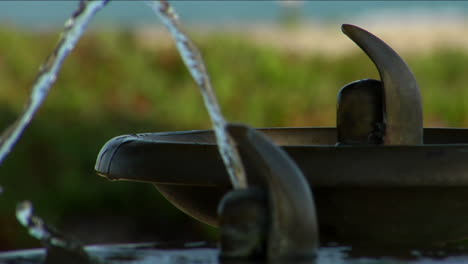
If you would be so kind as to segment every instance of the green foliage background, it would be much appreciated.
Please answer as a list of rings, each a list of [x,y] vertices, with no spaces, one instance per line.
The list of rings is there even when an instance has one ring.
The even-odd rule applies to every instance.
[[[100,148],[109,139],[120,134],[210,128],[210,123],[197,88],[180,59],[175,47],[166,45],[151,50],[140,47],[133,32],[123,30],[108,32],[92,32],[87,34],[67,60],[47,101],[13,152],[0,167],[0,184],[5,190],[0,197],[0,250],[41,246],[38,242],[29,237],[16,221],[14,211],[17,202],[26,199],[33,201],[39,214],[50,223],[80,238],[86,243],[198,240],[215,239],[216,231],[187,217],[174,208],[159,195],[151,185],[125,182],[109,182],[93,173],[95,159]],[[378,73],[368,58],[361,51],[341,56],[327,56],[319,53],[307,54],[291,53],[247,42],[241,35],[215,33],[196,37],[227,120],[244,122],[254,126],[335,126],[336,94],[341,87],[352,81],[365,78],[378,78]],[[418,79],[423,96],[426,126],[468,126],[468,52],[464,50],[442,48],[429,53],[404,56]],[[13,28],[0,28],[0,126],[3,130],[19,115],[26,102],[39,66],[55,46],[58,37],[56,33],[38,33],[26,32]]]

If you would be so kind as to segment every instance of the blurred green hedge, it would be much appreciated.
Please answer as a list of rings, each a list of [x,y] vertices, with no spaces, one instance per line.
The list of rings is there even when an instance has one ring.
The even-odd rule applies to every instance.
[[[109,139],[120,134],[210,128],[210,123],[197,88],[180,59],[175,47],[164,46],[153,49],[141,48],[133,32],[127,31],[89,32],[67,60],[47,101],[15,149],[0,167],[0,184],[6,190],[0,196],[0,250],[40,246],[39,242],[32,240],[14,219],[14,209],[17,202],[26,199],[33,201],[39,215],[54,225],[73,234],[87,243],[214,239],[216,231],[192,220],[168,204],[151,185],[125,182],[110,182],[95,175],[93,169],[96,156],[102,145]],[[244,122],[254,126],[335,126],[336,94],[341,87],[352,81],[365,78],[378,78],[378,73],[368,58],[360,52],[338,57],[329,57],[318,53],[310,54],[290,53],[250,43],[238,35],[228,35],[219,33],[195,37],[204,57],[223,110],[228,120]],[[404,56],[419,81],[423,96],[426,126],[466,126],[468,109],[468,55],[466,51],[444,48],[431,53]],[[6,128],[22,110],[39,67],[56,44],[58,33],[25,32],[12,28],[0,28],[0,128]]]

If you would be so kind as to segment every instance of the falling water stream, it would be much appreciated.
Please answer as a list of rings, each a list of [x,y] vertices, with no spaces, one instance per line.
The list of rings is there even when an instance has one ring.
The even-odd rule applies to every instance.
[[[224,162],[234,188],[245,188],[247,184],[244,168],[237,149],[232,139],[226,129],[226,121],[223,116],[208,74],[201,55],[198,49],[188,36],[182,29],[179,22],[177,14],[170,4],[165,0],[147,1],[147,3],[159,17],[172,35],[176,42],[177,47],[185,64],[199,87],[204,100],[205,106],[211,119],[215,133],[219,151]]]
[[[78,9],[65,24],[65,28],[61,36],[61,38],[56,48],[41,67],[39,73],[33,86],[30,98],[25,110],[19,118],[8,128],[4,131],[0,137],[0,165],[10,152],[23,133],[46,98],[49,92],[51,87],[55,81],[65,59],[73,49],[78,41],[85,32],[88,25],[97,12],[103,8],[108,2],[108,0],[100,0],[98,1],[81,1]]]

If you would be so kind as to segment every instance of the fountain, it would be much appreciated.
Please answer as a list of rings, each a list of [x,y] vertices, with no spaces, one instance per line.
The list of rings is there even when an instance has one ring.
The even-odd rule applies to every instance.
[[[381,80],[366,79],[353,82],[339,90],[337,107],[337,127],[283,128],[252,128],[242,124],[231,124],[224,121],[217,105],[202,62],[194,46],[179,28],[175,14],[166,1],[150,4],[160,15],[175,37],[184,59],[200,87],[214,124],[214,130],[183,131],[118,136],[106,143],[99,153],[95,168],[98,174],[112,180],[125,180],[151,183],[175,206],[200,221],[221,228],[219,249],[205,243],[177,245],[175,251],[164,250],[162,245],[154,243],[100,246],[86,246],[51,227],[34,214],[31,203],[21,203],[17,211],[17,218],[32,235],[43,242],[45,249],[0,253],[0,259],[10,263],[133,263],[172,263],[183,259],[190,263],[207,263],[255,261],[292,261],[300,263],[361,263],[359,258],[348,258],[364,247],[366,256],[375,252],[376,256],[393,255],[393,249],[447,250],[457,249],[458,256],[448,253],[447,261],[467,262],[463,241],[468,238],[468,206],[463,202],[468,196],[468,166],[463,162],[468,156],[468,129],[423,128],[420,90],[411,70],[397,53],[381,40],[365,30],[352,25],[343,25],[342,31],[362,48],[379,70]],[[74,16],[79,23],[69,22],[64,39],[39,76],[38,85],[22,121],[12,128],[1,141],[0,161],[6,156],[44,99],[64,59],[81,35],[90,18],[108,2],[85,2]],[[411,253],[415,263],[425,258],[420,250]]]
[[[421,100],[418,87],[413,75],[404,61],[384,42],[368,32],[352,25],[343,25],[343,32],[361,47],[376,65],[382,80],[361,80],[347,85],[338,93],[337,128],[327,127],[295,128],[263,128],[258,130],[282,148],[300,167],[313,191],[316,205],[321,240],[350,245],[416,246],[421,247],[439,246],[451,242],[462,240],[468,237],[468,206],[464,201],[468,196],[468,167],[464,161],[468,158],[468,130],[455,128],[423,128]],[[218,226],[217,206],[223,195],[231,189],[230,182],[217,151],[213,131],[205,130],[124,135],[111,140],[102,148],[95,167],[97,172],[111,180],[141,181],[151,183],[172,203],[186,213],[201,221],[214,226]],[[243,158],[250,184],[256,185],[259,180],[253,162]]]

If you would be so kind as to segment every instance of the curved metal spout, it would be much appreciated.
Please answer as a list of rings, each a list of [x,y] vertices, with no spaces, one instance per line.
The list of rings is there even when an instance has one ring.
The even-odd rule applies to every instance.
[[[315,257],[315,251],[318,246],[318,226],[313,198],[309,185],[301,171],[291,158],[280,148],[270,141],[266,136],[247,126],[230,124],[227,129],[236,142],[243,158],[248,164],[252,164],[263,182],[259,183],[261,189],[266,189],[269,197],[270,217],[270,225],[267,244],[268,257],[274,259],[280,258]],[[249,186],[254,185],[248,175]]]
[[[364,51],[374,63],[378,69],[384,88],[384,115],[386,130],[384,141],[384,145],[411,145],[423,143],[423,119],[421,98],[419,88],[413,74],[408,66],[396,52],[384,42],[372,34],[365,30],[354,25],[344,24],[341,30]]]

